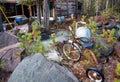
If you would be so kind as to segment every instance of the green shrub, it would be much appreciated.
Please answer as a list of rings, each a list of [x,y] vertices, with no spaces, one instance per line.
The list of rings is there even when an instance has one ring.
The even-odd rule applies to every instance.
[[[89,24],[88,22],[87,26],[91,31],[92,35],[96,36],[96,31],[98,28],[96,24],[96,22],[95,22],[93,17],[90,17],[88,20]]]
[[[30,33],[24,33],[26,34],[18,35],[18,38],[20,43],[19,47],[25,49],[26,50],[25,53],[27,54],[31,53],[30,49],[30,45],[32,41],[31,37],[32,39],[32,34]]]
[[[20,48],[21,48],[25,49],[25,53],[28,55],[34,53],[34,54],[37,53],[44,53],[45,52],[44,45],[41,41],[41,33],[39,29],[42,27],[38,24],[38,23],[34,21],[32,24],[32,31],[34,32],[30,33],[18,34],[18,38],[20,42]]]
[[[120,79],[116,78],[114,78],[114,82],[120,82]]]
[[[117,63],[116,70],[115,68],[115,73],[118,75],[120,75],[120,63]]]

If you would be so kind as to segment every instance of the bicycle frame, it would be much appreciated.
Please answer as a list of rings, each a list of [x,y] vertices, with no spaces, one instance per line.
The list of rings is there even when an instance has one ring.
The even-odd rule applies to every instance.
[[[98,62],[94,53],[92,53],[94,52],[89,49],[85,48],[84,49],[81,43],[78,39],[78,38],[75,37],[75,34],[70,26],[69,25],[69,29],[72,35],[73,39],[74,40],[70,40],[67,42],[69,42],[76,45],[81,49],[79,50],[87,49],[90,53],[90,54],[94,61],[96,65],[97,66],[98,66]],[[85,22],[80,21],[76,23],[76,27],[75,30],[77,30],[78,26],[79,23],[85,25],[87,23]],[[89,41],[88,37],[87,39],[86,37],[87,41]],[[79,39],[81,39],[80,37]],[[80,26],[80,28],[81,28],[81,27]],[[83,38],[83,37],[82,36],[82,38]],[[70,59],[70,58],[69,57],[69,59]]]

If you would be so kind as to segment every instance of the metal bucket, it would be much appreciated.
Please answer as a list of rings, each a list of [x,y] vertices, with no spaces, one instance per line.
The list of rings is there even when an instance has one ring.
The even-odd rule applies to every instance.
[[[76,38],[84,37],[90,39],[91,37],[91,33],[90,29],[89,29],[85,26],[81,27],[80,27],[76,29]]]

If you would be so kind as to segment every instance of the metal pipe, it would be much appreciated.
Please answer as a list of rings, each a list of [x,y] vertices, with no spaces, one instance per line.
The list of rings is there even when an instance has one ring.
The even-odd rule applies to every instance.
[[[10,26],[12,29],[13,31],[13,27],[10,22],[3,10],[1,6],[0,5],[0,10],[1,10],[5,18],[8,22]]]

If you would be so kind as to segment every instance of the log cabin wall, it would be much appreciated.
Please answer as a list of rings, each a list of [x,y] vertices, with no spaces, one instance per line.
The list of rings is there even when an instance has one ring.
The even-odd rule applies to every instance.
[[[54,17],[61,16],[68,16],[72,14],[75,14],[76,12],[76,2],[75,1],[77,0],[48,0],[50,9],[50,16],[56,18]],[[22,12],[21,5],[17,5],[16,7],[16,3],[11,3],[13,4],[9,3],[3,3],[8,5],[6,5],[6,8],[9,4],[10,5],[14,6],[14,12],[15,10],[14,14],[11,14],[12,15],[17,15],[22,14]],[[29,17],[28,8],[25,6],[24,5],[25,14],[28,18]],[[34,8],[33,11],[34,9],[33,14],[34,16],[34,10],[35,12],[35,16],[37,12],[36,11],[36,7],[34,4]],[[79,1],[78,3],[78,8],[79,6]],[[8,15],[9,17],[10,15],[10,14]]]
[[[56,12],[57,16],[67,16],[75,13],[75,6],[76,8],[75,4],[75,0],[56,0],[55,4],[56,6]]]

